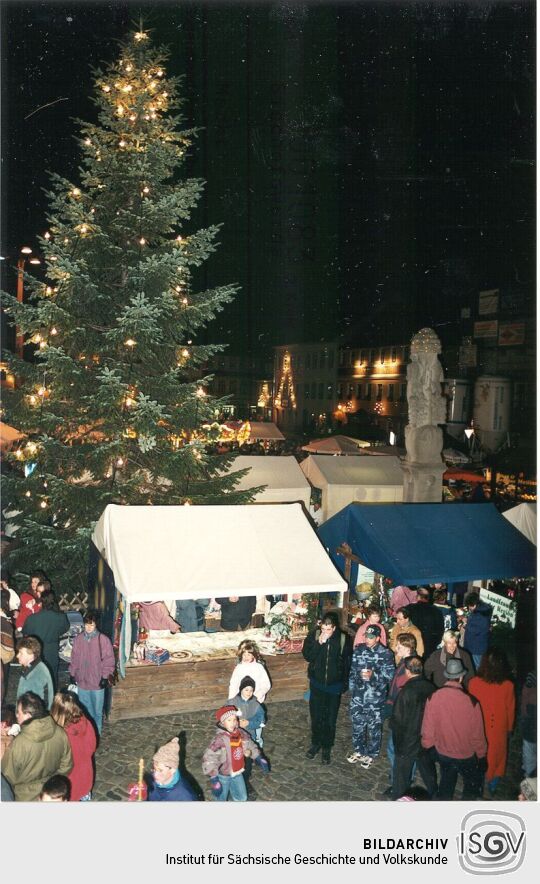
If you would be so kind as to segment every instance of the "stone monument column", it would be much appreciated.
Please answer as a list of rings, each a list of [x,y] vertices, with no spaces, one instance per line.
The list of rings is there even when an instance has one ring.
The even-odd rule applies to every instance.
[[[441,348],[440,340],[432,329],[423,328],[411,340],[410,352],[411,360],[407,368],[408,424],[405,429],[406,457],[401,461],[404,474],[403,489],[403,502],[442,502],[442,477],[446,467],[442,460],[443,435],[439,424],[446,423],[446,401],[443,397],[441,385],[444,380],[443,370],[438,358]]]

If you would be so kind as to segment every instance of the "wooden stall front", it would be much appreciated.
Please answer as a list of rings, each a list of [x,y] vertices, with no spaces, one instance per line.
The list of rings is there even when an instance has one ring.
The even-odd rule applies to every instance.
[[[113,721],[204,710],[213,710],[226,701],[230,678],[236,662],[235,655],[225,655],[219,658],[179,661],[168,661],[162,665],[143,664],[127,666],[125,679],[121,679],[114,688],[109,719]],[[308,686],[307,675],[307,664],[301,653],[289,653],[280,655],[263,657],[273,683],[268,698],[271,702],[301,699]]]

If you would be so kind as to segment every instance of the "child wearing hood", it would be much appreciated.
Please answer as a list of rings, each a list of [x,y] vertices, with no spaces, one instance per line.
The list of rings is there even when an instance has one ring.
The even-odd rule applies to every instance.
[[[246,730],[257,745],[262,749],[262,729],[265,725],[265,710],[259,702],[255,695],[255,681],[249,676],[245,676],[240,682],[238,694],[234,697],[230,698],[228,702],[236,707],[240,713],[240,726]]]
[[[247,801],[247,791],[243,775],[246,757],[251,757],[265,774],[269,773],[269,765],[247,731],[239,727],[239,713],[234,705],[226,705],[217,710],[215,714],[217,725],[216,734],[204,754],[202,764],[203,773],[209,776],[214,799],[218,801],[227,801],[230,794],[233,801]]]
[[[271,687],[270,679],[266,668],[261,661],[260,651],[256,643],[250,640],[244,640],[240,642],[237,651],[237,663],[231,677],[229,687],[229,696],[236,696],[239,692],[240,683],[245,676],[249,675],[255,681],[255,697],[260,703],[264,703],[267,694]]]
[[[157,750],[153,757],[152,780],[147,801],[195,801],[199,800],[192,788],[181,776],[179,769],[179,758],[180,754],[179,739],[175,737]]]

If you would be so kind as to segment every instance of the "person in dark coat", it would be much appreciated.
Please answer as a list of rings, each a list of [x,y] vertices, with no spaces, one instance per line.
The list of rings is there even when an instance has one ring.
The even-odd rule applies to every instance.
[[[437,688],[443,687],[447,680],[445,673],[446,665],[448,660],[454,658],[461,659],[467,671],[463,681],[464,686],[467,687],[470,680],[475,674],[474,667],[471,656],[466,650],[458,645],[459,632],[448,629],[443,634],[442,648],[437,648],[426,661],[424,667],[424,673],[426,678],[434,683]]]
[[[249,596],[247,597],[240,597],[218,598],[215,600],[221,605],[221,628],[226,631],[236,631],[248,628],[251,622],[251,618],[256,608],[256,596]]]
[[[404,794],[411,784],[411,776],[415,762],[419,762],[419,768],[424,779],[427,759],[422,758],[423,752],[421,745],[421,730],[424,711],[426,701],[437,688],[423,677],[421,658],[417,655],[412,655],[404,659],[406,681],[396,698],[389,723],[393,738],[395,754],[392,783],[392,797],[395,801]],[[433,791],[434,787],[433,772],[427,779],[426,786]],[[428,761],[428,771],[432,768]]]
[[[182,777],[179,770],[179,758],[180,750],[178,736],[157,750],[153,757],[152,780],[147,800],[152,802],[163,801],[195,801],[199,800],[193,789]]]
[[[490,631],[492,610],[491,606],[481,601],[478,592],[470,592],[465,597],[465,606],[468,610],[463,643],[464,648],[471,654],[476,669],[478,669],[483,655],[488,648]]]
[[[417,603],[408,607],[410,618],[414,625],[420,629],[424,645],[424,659],[427,659],[440,644],[444,630],[444,617],[440,609],[433,606],[430,600],[430,594],[428,589],[424,587],[419,587],[417,593]]]
[[[38,613],[32,614],[25,620],[22,630],[24,636],[33,636],[39,639],[43,645],[42,660],[50,670],[54,688],[56,689],[58,682],[59,654],[59,642],[62,635],[69,631],[70,625],[67,615],[59,609],[55,594],[51,588],[43,592],[41,596],[42,609]]]
[[[308,758],[313,759],[322,747],[322,764],[329,764],[335,739],[336,724],[342,693],[347,690],[347,686],[352,652],[352,640],[340,629],[338,613],[329,610],[324,616],[319,626],[309,634],[305,640],[302,653],[308,664],[308,676],[310,684],[310,698],[309,703],[311,723],[311,745],[306,754]]]

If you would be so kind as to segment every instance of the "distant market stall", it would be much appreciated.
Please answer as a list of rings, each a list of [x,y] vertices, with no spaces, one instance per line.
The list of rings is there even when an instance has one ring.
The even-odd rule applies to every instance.
[[[391,456],[379,457],[330,457],[322,455],[311,455],[299,465],[312,486],[321,490],[323,519],[326,520],[338,513],[349,504],[355,501],[378,503],[390,503],[402,501],[403,492],[403,475],[399,459]]]
[[[302,446],[302,450],[315,454],[328,455],[350,455],[357,456],[362,454],[362,448],[369,447],[369,443],[346,436],[342,435],[331,436],[312,440],[307,444]]]
[[[243,490],[264,485],[265,489],[256,495],[255,501],[272,503],[303,502],[308,510],[310,501],[311,487],[294,456],[259,456],[239,455],[234,459],[227,472],[235,472],[249,468],[249,473],[240,480],[236,486],[236,490]]]
[[[243,633],[231,633],[228,646],[223,644],[223,634],[193,633],[191,647],[187,635],[180,638],[181,648],[171,653],[168,662],[161,667],[132,659],[132,629],[131,606],[137,602],[240,596],[256,596],[343,592],[347,586],[325,552],[300,503],[237,506],[145,507],[107,506],[92,534],[89,591],[96,605],[104,614],[104,630],[113,637],[118,654],[119,680],[112,693],[111,719],[138,717],[151,709],[154,714],[212,708],[216,702],[226,701],[228,683],[235,661],[235,649]],[[305,662],[299,652],[272,657],[273,700],[300,698],[306,687]],[[177,637],[159,636],[165,642]]]

